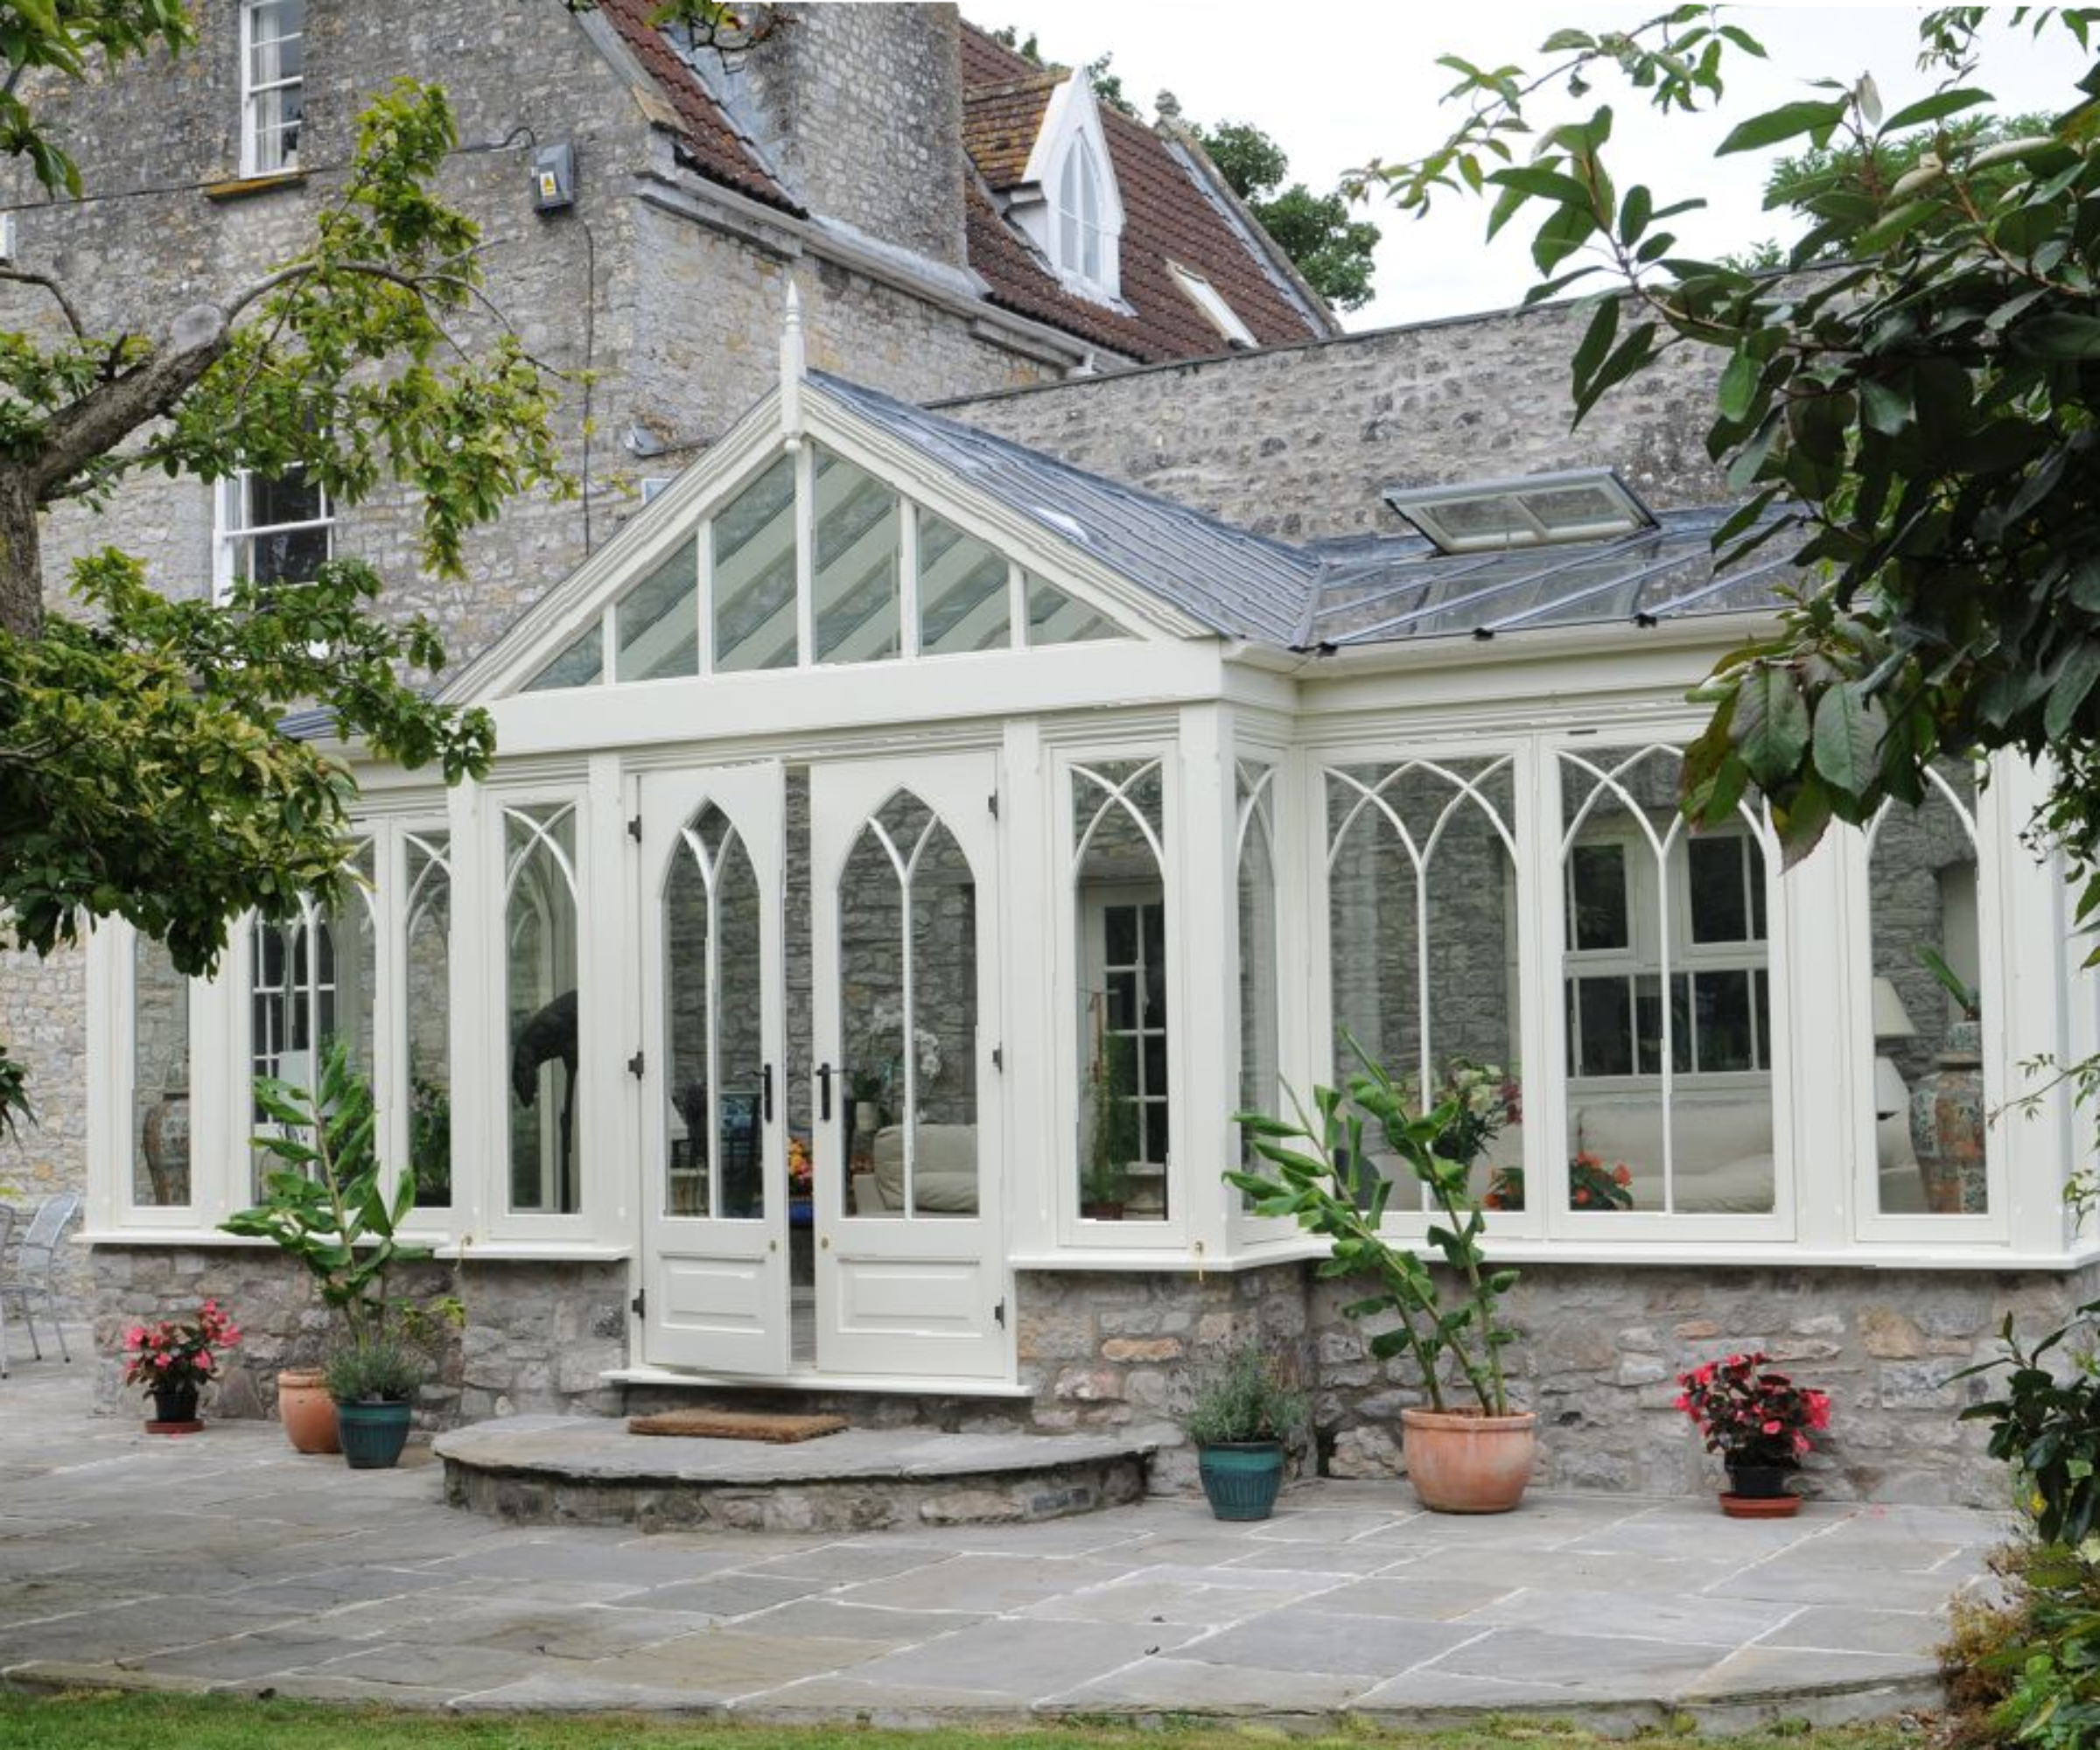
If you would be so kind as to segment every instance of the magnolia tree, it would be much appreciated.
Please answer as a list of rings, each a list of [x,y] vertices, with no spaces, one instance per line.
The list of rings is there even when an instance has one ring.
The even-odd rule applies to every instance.
[[[1887,800],[1919,802],[1932,760],[2006,748],[2054,760],[2058,783],[2046,822],[2085,872],[2082,918],[2100,901],[2100,458],[2092,416],[2100,384],[2100,114],[2086,11],[2015,11],[2012,24],[2059,43],[2067,66],[2063,115],[2013,138],[1996,125],[1981,46],[1984,8],[1946,9],[1921,16],[1916,72],[1893,103],[1873,76],[1806,80],[1802,97],[1740,122],[1718,152],[1794,152],[1768,203],[1797,211],[1808,228],[1766,275],[1681,248],[1671,222],[1703,202],[1611,175],[1612,108],[1591,94],[1606,79],[1665,113],[1718,103],[1732,60],[1764,52],[1754,37],[1713,8],[1688,5],[1623,32],[1560,29],[1545,39],[1537,66],[1483,66],[1451,55],[1460,123],[1424,156],[1364,171],[1361,181],[1418,214],[1451,192],[1486,198],[1489,236],[1518,221],[1533,224],[1534,301],[1581,289],[1589,313],[1571,366],[1575,419],[1675,347],[1706,348],[1722,360],[1706,446],[1744,501],[1716,536],[1725,561],[1781,541],[1817,583],[1787,611],[1778,636],[1731,654],[1700,694],[1713,718],[1685,761],[1684,806],[1697,821],[1726,821],[1750,784],[1764,791],[1789,861],[1810,850],[1833,820],[1859,823]],[[1579,114],[1549,126],[1534,112],[1564,94]]]
[[[443,92],[405,81],[379,97],[357,121],[353,153],[301,248],[225,296],[174,312],[144,307],[108,330],[90,323],[66,284],[26,266],[0,269],[49,319],[0,333],[0,919],[15,942],[41,954],[74,941],[93,920],[120,916],[166,947],[181,972],[210,972],[236,916],[287,913],[304,892],[326,906],[344,899],[350,775],[341,764],[278,728],[289,706],[314,704],[379,758],[441,767],[448,781],[486,768],[494,747],[486,718],[431,705],[414,683],[445,661],[426,622],[384,623],[373,612],[382,579],[353,558],[326,564],[310,583],[237,585],[225,607],[157,594],[133,557],[108,549],[73,565],[65,611],[50,607],[40,550],[42,514],[67,503],[95,508],[140,472],[220,480],[242,469],[272,478],[296,470],[348,506],[386,486],[408,489],[420,507],[421,560],[438,575],[459,573],[466,536],[525,490],[570,491],[552,430],[560,374],[529,356],[485,291],[477,226],[432,192],[435,176],[458,141]],[[60,200],[89,192],[43,96],[145,56],[187,52],[194,28],[185,0],[24,0],[0,10],[0,146]],[[676,0],[654,15],[696,36],[739,29],[732,12],[704,0]],[[31,1109],[24,1073],[0,1039],[0,1131]]]

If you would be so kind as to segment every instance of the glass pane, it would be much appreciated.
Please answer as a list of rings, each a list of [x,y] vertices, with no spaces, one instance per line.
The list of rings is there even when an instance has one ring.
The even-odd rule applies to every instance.
[[[888,486],[853,465],[818,447],[816,453],[814,613],[816,660],[821,663],[894,659],[901,651],[900,575],[900,544],[899,498]]]
[[[918,586],[921,654],[932,655],[1006,648],[1011,640],[1007,563],[997,551],[932,512],[918,512]]]
[[[597,683],[603,676],[603,638],[600,622],[595,620],[551,662],[525,684],[525,692],[571,689]]]
[[[1981,1053],[1980,951],[1973,773],[1955,762],[1940,763],[1921,808],[1891,804],[1872,826],[1868,873],[1876,1057],[1872,1079],[1879,1208],[1883,1214],[1987,1214],[1989,1125]],[[1961,993],[1956,996],[1934,970],[1936,959]]]
[[[759,1219],[765,1214],[763,1099],[766,1067],[760,984],[764,971],[761,895],[757,874],[745,842],[723,822],[718,855],[715,969],[715,1071],[720,1090],[715,1120],[718,1214],[730,1219]]]
[[[1741,835],[1693,837],[1687,844],[1691,939],[1696,943],[1742,942],[1753,937],[1746,870],[1748,846]]]
[[[1334,999],[1333,1060],[1338,1076],[1354,1072],[1358,1047],[1382,1065],[1425,1106],[1460,1097],[1469,1116],[1447,1138],[1453,1155],[1472,1163],[1474,1189],[1504,1208],[1522,1207],[1523,1200],[1516,952],[1513,763],[1506,757],[1350,765],[1326,771],[1330,952]],[[1388,1177],[1404,1170],[1380,1148],[1371,1164]],[[1401,1200],[1418,1207],[1425,1194],[1410,1185]]]
[[[710,1167],[711,1056],[709,1034],[715,995],[710,977],[711,855],[690,827],[673,852],[663,895],[665,1044],[666,1158],[660,1164],[663,1214],[673,1216],[709,1216],[714,1213]]]
[[[1625,845],[1610,844],[1577,844],[1569,858],[1567,936],[1571,947],[1580,951],[1622,949],[1629,943]]]
[[[405,928],[406,1045],[410,1105],[410,1162],[415,1172],[417,1208],[444,1208],[452,1202],[451,1094],[449,1051],[451,886],[448,836],[433,830],[410,835],[406,844],[408,892]]]
[[[1031,646],[1048,646],[1124,637],[1129,635],[1116,623],[1047,583],[1031,578],[1026,581],[1029,618],[1028,641]]]
[[[1761,841],[1747,829],[1691,839],[1676,809],[1680,758],[1673,748],[1572,749],[1561,754],[1563,845],[1572,896],[1583,891],[1578,866],[1592,850],[1623,858],[1625,923],[1605,931],[1622,942],[1573,957],[1580,934],[1572,918],[1568,965],[1570,1207],[1712,1214],[1769,1213],[1776,1195],[1760,900],[1765,877]]]
[[[187,1207],[191,1200],[188,981],[177,973],[164,947],[139,936],[134,950],[132,1121],[133,1148],[132,1201],[139,1207]]]
[[[1074,767],[1076,935],[1080,948],[1078,1168],[1080,1214],[1088,1220],[1162,1220],[1169,1214],[1172,1144],[1167,948],[1160,846],[1164,801],[1159,762],[1114,760]]]
[[[860,1216],[897,1216],[907,1210],[912,1194],[907,1130],[913,1083],[921,1069],[911,1036],[905,970],[908,937],[904,899],[910,845],[932,817],[914,798],[894,798],[878,819],[862,829],[842,872],[838,891],[843,1044],[843,1152],[849,1165],[849,1185],[843,1189],[845,1214]]]
[[[1242,761],[1237,771],[1240,839],[1237,878],[1238,1014],[1240,1067],[1238,1100],[1241,1110],[1276,1114],[1279,1106],[1279,977],[1278,927],[1278,898],[1272,830],[1272,769]],[[1251,1158],[1251,1151],[1242,1138],[1242,1158]]]
[[[912,866],[910,886],[910,967],[914,1099],[910,1106],[913,1209],[920,1216],[974,1215],[978,1210],[977,1089],[976,1079],[978,977],[976,886],[967,859],[948,828],[935,821],[926,829]]]
[[[508,1126],[509,1208],[517,1212],[575,1214],[581,1208],[577,1084],[578,1055],[578,927],[575,879],[576,817],[571,805],[538,805],[506,809],[506,1011],[508,1026]]]
[[[712,522],[713,564],[714,668],[718,673],[796,666],[797,656],[794,462],[784,455],[718,513]]]
[[[625,596],[616,606],[616,678],[623,682],[697,675],[697,542],[689,539]]]

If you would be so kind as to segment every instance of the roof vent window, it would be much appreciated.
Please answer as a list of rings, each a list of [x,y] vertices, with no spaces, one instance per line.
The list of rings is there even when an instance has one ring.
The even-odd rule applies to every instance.
[[[1610,468],[1543,474],[1521,480],[1408,489],[1388,488],[1384,501],[1445,553],[1466,553],[1586,541],[1632,535],[1657,526],[1653,514]]]
[[[1171,260],[1168,265],[1178,284],[1231,346],[1254,349],[1259,344],[1255,335],[1208,278]]]

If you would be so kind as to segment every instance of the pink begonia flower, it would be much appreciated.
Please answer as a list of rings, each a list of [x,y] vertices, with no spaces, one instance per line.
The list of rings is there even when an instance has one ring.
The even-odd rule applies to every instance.
[[[1774,1435],[1782,1432],[1783,1424],[1776,1420],[1767,1420],[1762,1424],[1762,1432],[1768,1435]]]
[[[212,1356],[208,1351],[200,1351],[195,1358],[196,1365],[201,1369],[208,1371],[213,1366]]]
[[[161,1368],[164,1368],[170,1365],[171,1359],[166,1354],[159,1354],[153,1358],[156,1365]]]

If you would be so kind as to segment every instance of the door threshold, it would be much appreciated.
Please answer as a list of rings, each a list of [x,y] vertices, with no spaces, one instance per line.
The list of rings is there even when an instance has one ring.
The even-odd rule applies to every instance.
[[[814,1369],[774,1375],[728,1374],[644,1364],[606,1371],[599,1376],[606,1382],[622,1385],[754,1389],[1017,1399],[1033,1398],[1034,1390],[1011,1381],[975,1378],[827,1374]]]

